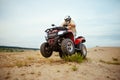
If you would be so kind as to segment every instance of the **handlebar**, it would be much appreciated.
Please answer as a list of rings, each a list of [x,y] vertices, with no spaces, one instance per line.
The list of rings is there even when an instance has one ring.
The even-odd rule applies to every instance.
[[[69,30],[65,27],[53,27],[55,28],[50,28],[45,30],[45,32],[51,31],[56,29],[59,30]]]

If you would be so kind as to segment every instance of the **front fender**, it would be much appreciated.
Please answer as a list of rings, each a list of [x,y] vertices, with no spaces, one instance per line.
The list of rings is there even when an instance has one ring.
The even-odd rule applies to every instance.
[[[74,36],[72,32],[73,31],[68,30],[70,31],[65,32],[61,35],[58,35],[65,38],[69,38],[70,39],[74,42]]]
[[[72,32],[68,32],[67,34],[66,32],[66,38],[68,38],[72,40],[74,43],[74,36]]]

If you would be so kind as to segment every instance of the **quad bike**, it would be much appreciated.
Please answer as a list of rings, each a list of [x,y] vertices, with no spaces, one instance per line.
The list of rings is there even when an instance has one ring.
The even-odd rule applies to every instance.
[[[71,56],[71,55],[76,53],[76,51],[78,55],[79,54],[84,58],[85,58],[87,54],[87,50],[85,45],[82,43],[86,42],[85,38],[81,36],[80,36],[75,39],[74,40],[74,36],[72,32],[72,31],[64,27],[57,27],[53,24],[52,26],[55,26],[52,28],[50,28],[44,31],[48,34],[47,35],[45,38],[46,38],[46,42],[42,43],[42,45],[40,47],[40,51],[43,57],[47,58],[51,56],[53,52],[54,51],[59,52],[59,56],[62,58],[66,56]]]

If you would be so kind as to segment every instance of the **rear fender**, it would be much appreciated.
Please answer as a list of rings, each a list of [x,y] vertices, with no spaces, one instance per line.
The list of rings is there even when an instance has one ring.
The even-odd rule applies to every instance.
[[[81,36],[75,39],[75,45],[77,45],[77,44],[86,42],[85,38]]]

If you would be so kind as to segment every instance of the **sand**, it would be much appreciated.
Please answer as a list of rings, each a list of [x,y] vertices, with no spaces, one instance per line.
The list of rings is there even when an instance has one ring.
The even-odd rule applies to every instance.
[[[49,58],[45,58],[40,54],[39,50],[26,50],[23,52],[0,52],[0,80],[120,80],[120,47],[94,47],[96,48],[92,48],[88,49],[87,59],[82,62],[82,63],[71,62],[67,62],[60,58],[58,54],[59,53],[54,52],[52,56]]]

